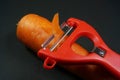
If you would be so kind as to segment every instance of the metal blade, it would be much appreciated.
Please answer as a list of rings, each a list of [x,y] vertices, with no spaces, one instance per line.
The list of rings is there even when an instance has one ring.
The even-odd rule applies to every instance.
[[[50,42],[54,37],[53,33],[42,45],[41,43],[41,47],[44,49],[47,47]]]
[[[70,27],[68,31],[55,43],[50,49],[50,51],[53,51],[60,43],[69,33],[73,28],[74,27]]]

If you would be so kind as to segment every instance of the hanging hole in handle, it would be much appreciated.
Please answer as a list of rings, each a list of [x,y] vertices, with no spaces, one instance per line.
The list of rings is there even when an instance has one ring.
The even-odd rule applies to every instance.
[[[44,66],[44,68],[49,70],[53,68],[54,68],[54,67],[56,63],[56,61],[48,57],[47,57],[44,62],[43,68]]]
[[[94,47],[94,43],[88,38],[83,36],[83,37],[78,38],[75,42],[75,43],[72,44],[71,47],[74,52],[83,56],[84,56],[88,55],[89,51],[90,53]]]

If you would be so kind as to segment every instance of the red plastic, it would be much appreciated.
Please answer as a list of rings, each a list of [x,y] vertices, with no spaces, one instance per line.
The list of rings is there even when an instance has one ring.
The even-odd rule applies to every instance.
[[[55,65],[57,63],[74,64],[88,63],[97,64],[101,65],[105,67],[112,73],[119,78],[120,78],[120,55],[113,51],[108,47],[107,46],[104,42],[100,36],[96,31],[95,29],[85,22],[81,20],[79,20],[75,18],[69,18],[66,23],[70,26],[75,27],[75,29],[72,33],[64,42],[58,49],[52,52],[48,49],[40,49],[38,52],[38,56],[42,58],[43,58],[43,55],[45,59],[44,64],[44,68],[48,69],[52,69]],[[102,57],[95,53],[94,52],[89,54],[88,56],[80,56],[80,55],[75,53],[71,48],[71,45],[79,38],[83,36],[84,36],[88,37],[91,41],[93,41],[95,47],[101,48],[102,49],[106,51],[106,53],[104,57]],[[50,63],[50,65],[46,65],[48,64]]]

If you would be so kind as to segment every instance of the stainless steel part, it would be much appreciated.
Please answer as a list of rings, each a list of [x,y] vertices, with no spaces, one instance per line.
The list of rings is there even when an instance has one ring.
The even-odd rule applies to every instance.
[[[53,33],[47,40],[46,39],[42,45],[41,43],[41,47],[44,49],[47,47],[50,42],[54,37]]]
[[[50,51],[53,51],[60,43],[69,33],[73,28],[74,27],[70,27],[66,33],[53,45],[50,49]]]

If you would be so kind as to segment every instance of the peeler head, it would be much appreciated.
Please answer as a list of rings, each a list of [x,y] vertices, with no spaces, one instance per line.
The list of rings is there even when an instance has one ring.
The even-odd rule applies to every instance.
[[[52,40],[53,38],[54,40],[54,35],[52,35],[40,46],[43,48],[38,51],[38,56],[42,58],[44,56],[45,61],[44,62],[44,68],[48,69],[52,69],[55,65],[57,63],[74,64],[85,63],[89,63],[93,62],[96,63],[102,59],[105,55],[107,47],[104,43],[100,36],[99,35],[96,31],[96,30],[91,27],[90,25],[85,22],[81,20],[79,20],[75,18],[69,18],[67,21],[62,24],[60,28],[63,29],[67,27],[67,29],[65,33],[60,37],[56,43],[55,42],[51,48],[47,48],[47,46]],[[89,53],[92,53],[86,56],[82,56],[78,54],[75,53],[71,48],[72,44],[76,42],[75,41],[80,37],[83,37],[82,36],[88,37],[92,42],[93,40],[94,46],[97,48],[95,49],[91,52]],[[95,51],[97,50],[97,55]],[[69,35],[70,36],[66,36],[68,35],[69,33]],[[71,31],[73,32],[71,33]]]

